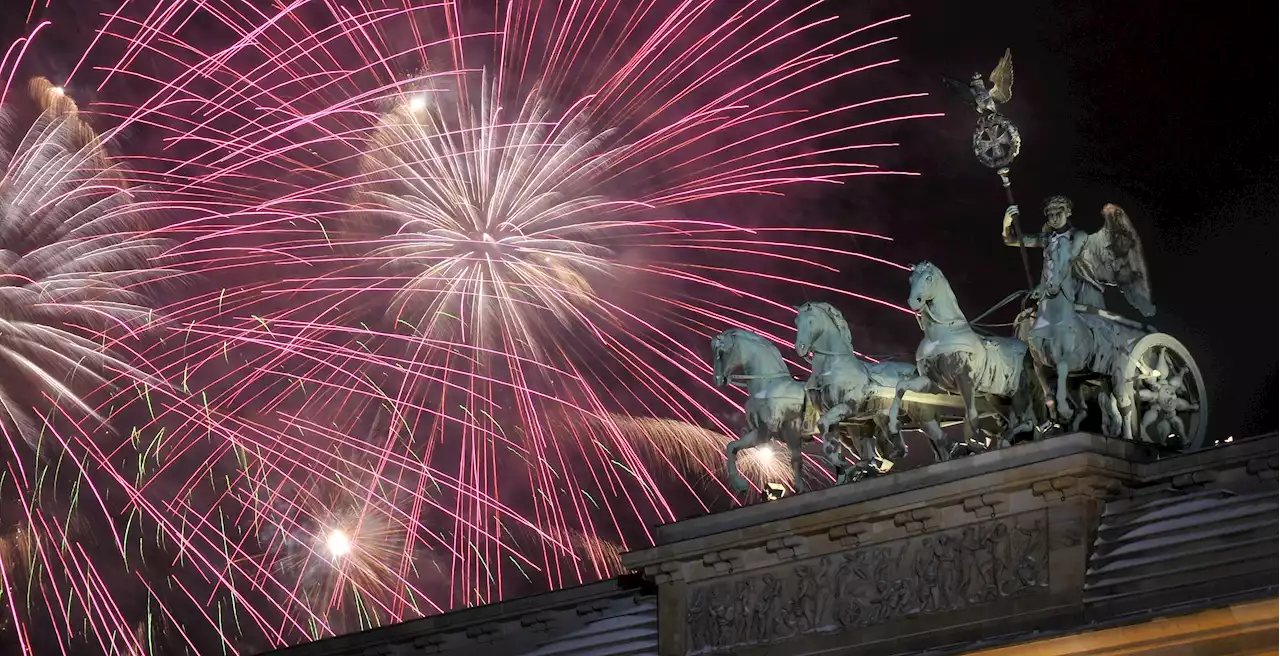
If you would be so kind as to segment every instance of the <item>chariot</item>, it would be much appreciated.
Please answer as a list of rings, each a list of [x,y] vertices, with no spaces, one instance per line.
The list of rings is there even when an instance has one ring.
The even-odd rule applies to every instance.
[[[1011,295],[982,317],[1015,299],[1025,298],[1011,337],[991,335],[967,319],[941,269],[926,261],[911,267],[909,303],[924,334],[911,363],[874,362],[855,353],[849,328],[840,312],[825,302],[797,306],[795,352],[811,363],[811,374],[804,384],[791,380],[777,350],[749,347],[745,364],[768,373],[748,376],[756,381],[747,409],[749,432],[729,445],[730,474],[739,488],[745,487],[734,466],[736,451],[774,437],[791,445],[800,490],[799,451],[804,437],[816,433],[823,436],[823,453],[842,482],[886,471],[906,449],[902,427],[919,429],[929,437],[937,460],[1079,430],[1096,430],[1105,435],[1176,451],[1207,448],[1208,406],[1203,376],[1187,349],[1174,337],[1105,309],[1104,289],[1117,289],[1144,318],[1154,314],[1146,262],[1136,230],[1122,208],[1109,204],[1102,209],[1103,227],[1090,234],[1071,225],[1072,201],[1057,195],[1045,202],[1045,228],[1032,235],[1022,234],[1008,172],[1023,143],[1016,127],[997,107],[1011,99],[1012,55],[1007,51],[990,78],[994,86],[989,90],[977,73],[969,84],[952,83],[980,114],[972,140],[975,157],[998,173],[1008,200],[1003,229],[1004,243],[1019,248],[1030,290]],[[725,333],[715,341],[717,381],[724,381],[722,364],[738,357]],[[1044,250],[1040,281],[1034,284],[1027,254],[1032,249]],[[959,423],[965,437],[954,445],[942,429]],[[1098,426],[1085,424],[1096,415]]]

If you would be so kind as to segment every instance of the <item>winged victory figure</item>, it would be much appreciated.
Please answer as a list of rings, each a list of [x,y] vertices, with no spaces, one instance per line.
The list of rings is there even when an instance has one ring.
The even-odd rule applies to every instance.
[[[1040,284],[1034,292],[1042,296],[1050,291],[1043,288],[1057,277],[1053,275],[1058,267],[1071,266],[1075,288],[1068,291],[1077,304],[1105,310],[1102,291],[1108,286],[1118,287],[1132,306],[1144,316],[1152,316],[1155,312],[1144,254],[1138,235],[1126,213],[1118,205],[1106,204],[1102,211],[1104,226],[1092,234],[1071,225],[1072,202],[1063,196],[1053,196],[1043,205],[1046,222],[1040,234],[1024,235],[1020,244],[1012,229],[1013,217],[1018,214],[1017,205],[1011,206],[1005,212],[1003,232],[1006,245],[1044,249],[1044,262]]]
[[[1012,97],[1012,86],[1014,79],[1011,51],[1008,48],[989,77],[992,87],[988,89],[980,73],[974,73],[968,85],[944,76],[943,80],[946,85],[958,93],[981,114],[999,114],[997,104],[1007,103]]]
[[[1145,259],[1141,243],[1129,218],[1122,208],[1113,204],[1106,204],[1102,211],[1104,224],[1102,228],[1086,237],[1083,245],[1072,260],[1075,271],[1086,283],[1094,286],[1100,290],[1103,286],[1117,286],[1132,306],[1144,316],[1151,317],[1155,312]]]

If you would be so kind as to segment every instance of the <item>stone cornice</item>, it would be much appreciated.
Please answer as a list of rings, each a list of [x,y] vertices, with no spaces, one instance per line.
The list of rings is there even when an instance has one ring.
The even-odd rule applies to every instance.
[[[624,566],[641,571],[659,584],[689,576],[688,571],[718,576],[740,569],[744,551],[761,549],[782,560],[902,537],[1018,511],[1048,506],[1078,495],[1097,497],[1117,492],[1123,484],[1135,480],[1134,463],[1156,458],[1154,451],[1091,434],[1076,434],[852,484],[839,486],[663,526],[657,530],[658,546],[623,555]],[[1009,507],[1015,495],[1018,508]]]
[[[654,592],[649,584],[632,574],[620,578],[518,598],[484,606],[463,609],[353,634],[345,635],[272,652],[272,656],[334,656],[356,654],[400,653],[397,649],[411,644],[414,654],[448,654],[470,649],[472,654],[495,654],[493,643],[510,636],[522,637],[525,646],[531,645],[530,636],[558,627],[564,628],[589,621],[614,604],[650,600]]]
[[[1136,464],[1134,470],[1139,480],[1146,484],[1151,484],[1167,481],[1173,484],[1183,485],[1187,476],[1206,471],[1224,471],[1236,468],[1248,468],[1251,473],[1258,473],[1268,469],[1274,472],[1277,468],[1277,454],[1280,449],[1280,436],[1274,433],[1234,441],[1214,448],[1186,454],[1163,457],[1150,462]]]

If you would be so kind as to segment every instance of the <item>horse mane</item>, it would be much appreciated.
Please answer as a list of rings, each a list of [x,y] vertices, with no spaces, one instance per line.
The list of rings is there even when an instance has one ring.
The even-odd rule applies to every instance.
[[[938,275],[942,274],[936,265],[928,261],[923,261],[912,265],[910,272],[910,278],[913,282],[919,275],[923,275],[927,273]]]
[[[756,345],[763,348],[765,352],[774,354],[779,362],[785,367],[785,360],[777,346],[767,338],[753,331],[740,328],[729,328],[724,334],[733,336],[734,340],[743,339]]]
[[[850,327],[840,311],[830,304],[825,302],[810,302],[808,305],[824,313],[834,325],[846,343],[852,347],[853,344]]]
[[[744,338],[763,346],[772,346],[776,349],[776,346],[766,338],[753,331],[740,328],[731,328],[725,331],[725,333],[733,336],[735,340],[740,338]]]

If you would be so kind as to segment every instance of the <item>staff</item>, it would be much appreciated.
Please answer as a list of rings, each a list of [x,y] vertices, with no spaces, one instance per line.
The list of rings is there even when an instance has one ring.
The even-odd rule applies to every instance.
[[[979,162],[995,170],[999,176],[1006,194],[1007,206],[1016,205],[1009,176],[1010,166],[1020,152],[1021,144],[1020,134],[1015,124],[999,112],[998,105],[1006,103],[1012,98],[1012,85],[1014,80],[1011,53],[1007,48],[1005,53],[989,77],[992,87],[988,89],[980,73],[974,73],[968,85],[944,78],[944,82],[957,91],[978,111],[979,116],[973,135],[973,151]],[[1016,214],[1012,222],[1019,247],[1029,290],[1034,286],[1019,220]]]

